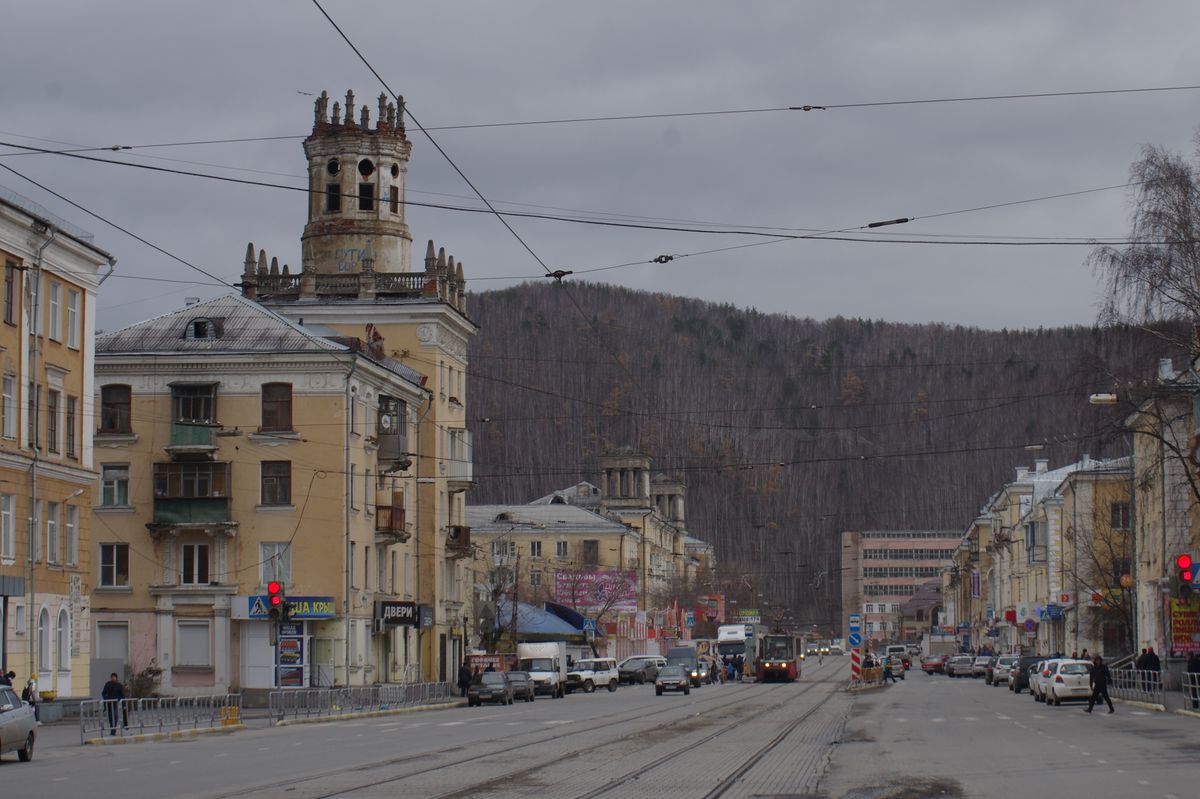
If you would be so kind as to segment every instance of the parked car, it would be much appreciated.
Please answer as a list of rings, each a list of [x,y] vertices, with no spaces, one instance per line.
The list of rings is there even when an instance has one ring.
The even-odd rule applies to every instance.
[[[34,708],[21,700],[16,692],[11,687],[3,686],[0,689],[0,755],[9,751],[16,751],[20,761],[27,762],[32,759],[36,734],[36,721]]]
[[[509,705],[513,704],[513,686],[504,672],[495,671],[491,672],[482,672],[474,677],[471,684],[468,688],[468,706],[478,706],[485,702],[496,702]]]
[[[991,656],[976,656],[972,662],[971,677],[980,677],[986,674],[987,667],[991,659]]]
[[[945,668],[945,673],[951,677],[958,677],[971,676],[972,671],[973,657],[969,655],[957,655],[950,658],[947,662]]]
[[[634,656],[622,660],[618,665],[618,683],[643,684],[654,681],[660,668],[667,663],[665,658],[654,656]]]
[[[1091,663],[1084,660],[1065,659],[1056,661],[1053,669],[1047,680],[1044,691],[1046,704],[1060,706],[1065,701],[1081,701],[1088,700],[1091,694],[1090,679]]]
[[[1043,658],[1037,656],[1022,655],[1010,669],[1009,689],[1015,693],[1020,693],[1022,689],[1030,687],[1030,680],[1031,672]]]
[[[522,699],[523,701],[532,702],[535,700],[535,685],[529,673],[521,671],[509,671],[506,675],[512,685],[513,695],[513,699]]]
[[[1064,659],[1044,659],[1039,662],[1037,669],[1030,674],[1030,690],[1035,701],[1044,702],[1046,698],[1046,690],[1047,684],[1059,661]]]
[[[997,657],[992,668],[989,679],[991,685],[996,686],[1009,683],[1012,668],[1019,660],[1018,656],[1008,655]]]
[[[945,668],[948,657],[942,654],[932,654],[922,656],[920,660],[921,669],[928,674],[945,673]]]
[[[615,660],[607,658],[576,659],[573,669],[567,673],[566,692],[570,693],[575,690],[582,690],[586,693],[592,693],[598,687],[606,687],[611,692],[616,691],[619,683],[619,674]]]
[[[667,665],[660,669],[655,680],[656,695],[660,696],[666,691],[682,691],[685,695],[690,694],[691,684],[691,675],[683,666],[675,665]]]

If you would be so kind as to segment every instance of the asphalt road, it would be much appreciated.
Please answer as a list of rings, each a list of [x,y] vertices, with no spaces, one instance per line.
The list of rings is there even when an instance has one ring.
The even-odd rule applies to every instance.
[[[1054,707],[1034,702],[1027,691],[1017,696],[1003,687],[986,686],[981,679],[954,679],[911,672],[901,684],[859,694],[830,769],[820,785],[822,796],[850,799],[990,797],[1063,797],[1165,799],[1195,797],[1200,783],[1200,719],[1149,710],[1117,702],[1115,715],[1102,708],[1088,715],[1078,703]]]
[[[477,797],[540,796],[587,797],[752,796],[805,793],[814,790],[842,733],[851,698],[842,691],[848,660],[841,657],[807,669],[803,680],[793,684],[725,684],[694,689],[690,695],[654,696],[653,686],[637,686],[503,707],[463,708],[338,722],[252,730],[187,740],[116,746],[82,746],[64,741],[66,730],[47,733],[33,763],[19,764],[10,754],[0,765],[0,781],[8,795],[55,799],[85,794],[123,797],[286,797],[292,799],[446,796]]]

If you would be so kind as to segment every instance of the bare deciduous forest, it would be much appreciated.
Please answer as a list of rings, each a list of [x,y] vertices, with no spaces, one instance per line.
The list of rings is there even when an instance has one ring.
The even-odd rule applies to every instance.
[[[938,324],[902,324],[843,318],[815,321],[597,284],[559,285],[526,285],[471,296],[468,313],[482,328],[471,346],[468,394],[478,488],[469,496],[472,503],[520,503],[583,480],[597,481],[597,459],[606,449],[634,445],[652,457],[654,471],[677,475],[687,483],[687,520],[690,533],[715,545],[722,572],[791,609],[800,623],[832,624],[839,613],[840,532],[849,529],[965,529],[988,497],[1014,475],[1013,468],[1046,457],[1052,469],[1086,453],[1101,458],[1126,452],[1113,409],[1088,405],[1089,392],[1111,390],[1115,376],[1153,376],[1165,339],[1140,329],[1084,327],[996,331]]]

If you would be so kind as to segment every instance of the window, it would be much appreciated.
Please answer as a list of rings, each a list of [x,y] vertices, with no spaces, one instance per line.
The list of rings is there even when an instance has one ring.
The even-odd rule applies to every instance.
[[[16,438],[17,422],[15,387],[15,378],[11,376],[4,376],[2,384],[2,401],[0,401],[0,413],[2,413],[2,434],[4,438],[12,440]]]
[[[50,388],[47,392],[47,447],[50,452],[59,452],[59,412],[61,405],[61,392]]]
[[[493,541],[491,547],[493,556],[502,558],[515,556],[516,552],[516,546],[515,542],[509,541]]]
[[[399,191],[397,186],[389,186],[389,194],[390,212],[394,214],[399,213]]]
[[[285,542],[260,543],[261,579],[261,584],[265,585],[274,579],[286,586],[291,582],[291,561],[290,544]]]
[[[371,586],[370,581],[370,546],[363,545],[363,584],[365,589],[369,590]]]
[[[534,558],[542,558],[542,541],[532,541],[530,544],[530,556]]]
[[[61,563],[60,517],[61,507],[58,502],[49,501],[46,505],[46,541],[47,563],[56,564]]]
[[[335,183],[326,185],[326,212],[341,212],[341,194],[339,185]]]
[[[6,261],[4,280],[4,321],[9,324],[16,325],[16,307],[17,285],[16,275],[18,268],[14,262]]]
[[[189,543],[181,545],[180,570],[180,584],[189,584],[200,585],[209,583],[209,544]]]
[[[64,429],[65,437],[65,451],[68,456],[74,458],[78,456],[77,445],[77,412],[78,398],[69,395],[66,400],[66,405]]]
[[[16,558],[15,502],[15,494],[0,494],[0,559],[6,559],[10,560]]]
[[[99,586],[104,587],[129,587],[129,544],[119,543],[121,544],[100,544],[100,567]]]
[[[61,324],[62,285],[50,280],[49,285],[48,312],[48,320],[49,336],[52,340],[61,341],[62,337]]]
[[[1130,503],[1126,502],[1113,502],[1110,506],[1110,513],[1111,529],[1123,531],[1130,529],[1131,514]]]
[[[68,671],[71,665],[70,658],[70,623],[68,614],[65,608],[61,608],[57,618],[56,639],[56,667],[59,672]]]
[[[32,530],[37,531],[32,537],[33,541],[33,562],[39,562],[42,556],[40,531],[41,525],[43,501],[39,500],[32,505],[32,520],[31,522]]]
[[[874,611],[874,605],[872,604],[866,604],[864,610],[865,613],[873,613]]]
[[[374,184],[360,184],[358,188],[358,210],[363,211],[374,211]]]
[[[161,499],[222,498],[228,496],[230,464],[226,462],[167,462],[153,464],[154,496]]]
[[[208,384],[204,385],[179,385],[173,387],[173,405],[174,421],[210,424],[215,421],[215,385]]]
[[[288,383],[269,383],[262,386],[262,405],[261,430],[266,431],[292,431],[292,385]]]
[[[80,345],[80,325],[79,321],[80,301],[80,292],[75,289],[67,289],[66,323],[67,331],[67,345],[72,348],[78,349]]]
[[[35,271],[30,273],[28,279],[30,298],[31,300],[28,312],[30,316],[30,329],[37,334],[43,334],[44,318],[42,314],[38,312],[40,307],[40,281],[38,272]]]
[[[39,615],[37,634],[37,659],[39,671],[48,672],[52,668],[51,657],[51,636],[49,610],[43,607]]]
[[[100,434],[126,434],[131,433],[131,418],[130,414],[131,396],[130,385],[108,385],[101,388],[101,419]]]
[[[557,541],[556,546],[555,557],[559,559],[566,559],[568,555],[568,541]]]
[[[529,576],[530,578],[530,583],[531,587],[536,588],[540,587],[541,583],[542,573],[541,571],[531,571]]]
[[[101,464],[101,507],[127,507],[129,503],[129,464]]]
[[[40,415],[41,387],[30,381],[29,386],[29,407],[27,431],[29,445],[35,449],[40,448]]]
[[[66,564],[75,565],[79,563],[79,506],[67,505],[65,517],[65,550]]]
[[[177,620],[175,663],[179,667],[204,668],[211,666],[210,647],[210,622],[206,620],[181,620]]]
[[[376,590],[383,593],[387,588],[387,560],[385,556],[386,551],[386,547],[380,546],[376,548]]]
[[[598,565],[599,557],[599,541],[594,539],[583,541],[583,556],[582,558],[584,565]]]
[[[355,493],[358,480],[357,465],[352,464],[350,468],[348,493],[351,509],[358,510],[357,500]]]
[[[291,504],[291,461],[263,461],[261,465],[261,504],[265,506],[287,506]]]
[[[356,579],[356,571],[354,565],[356,561],[357,543],[351,540],[350,545],[349,570],[350,574],[351,588],[357,588],[358,586]]]

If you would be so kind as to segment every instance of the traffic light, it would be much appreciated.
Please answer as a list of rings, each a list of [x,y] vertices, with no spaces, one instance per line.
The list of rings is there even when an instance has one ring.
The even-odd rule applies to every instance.
[[[1177,572],[1178,584],[1178,596],[1182,599],[1187,599],[1191,597],[1192,593],[1192,585],[1195,575],[1195,567],[1191,555],[1186,552],[1177,556],[1175,563]]]
[[[281,582],[273,580],[267,584],[268,596],[268,614],[272,622],[287,621],[287,604],[283,586]]]

